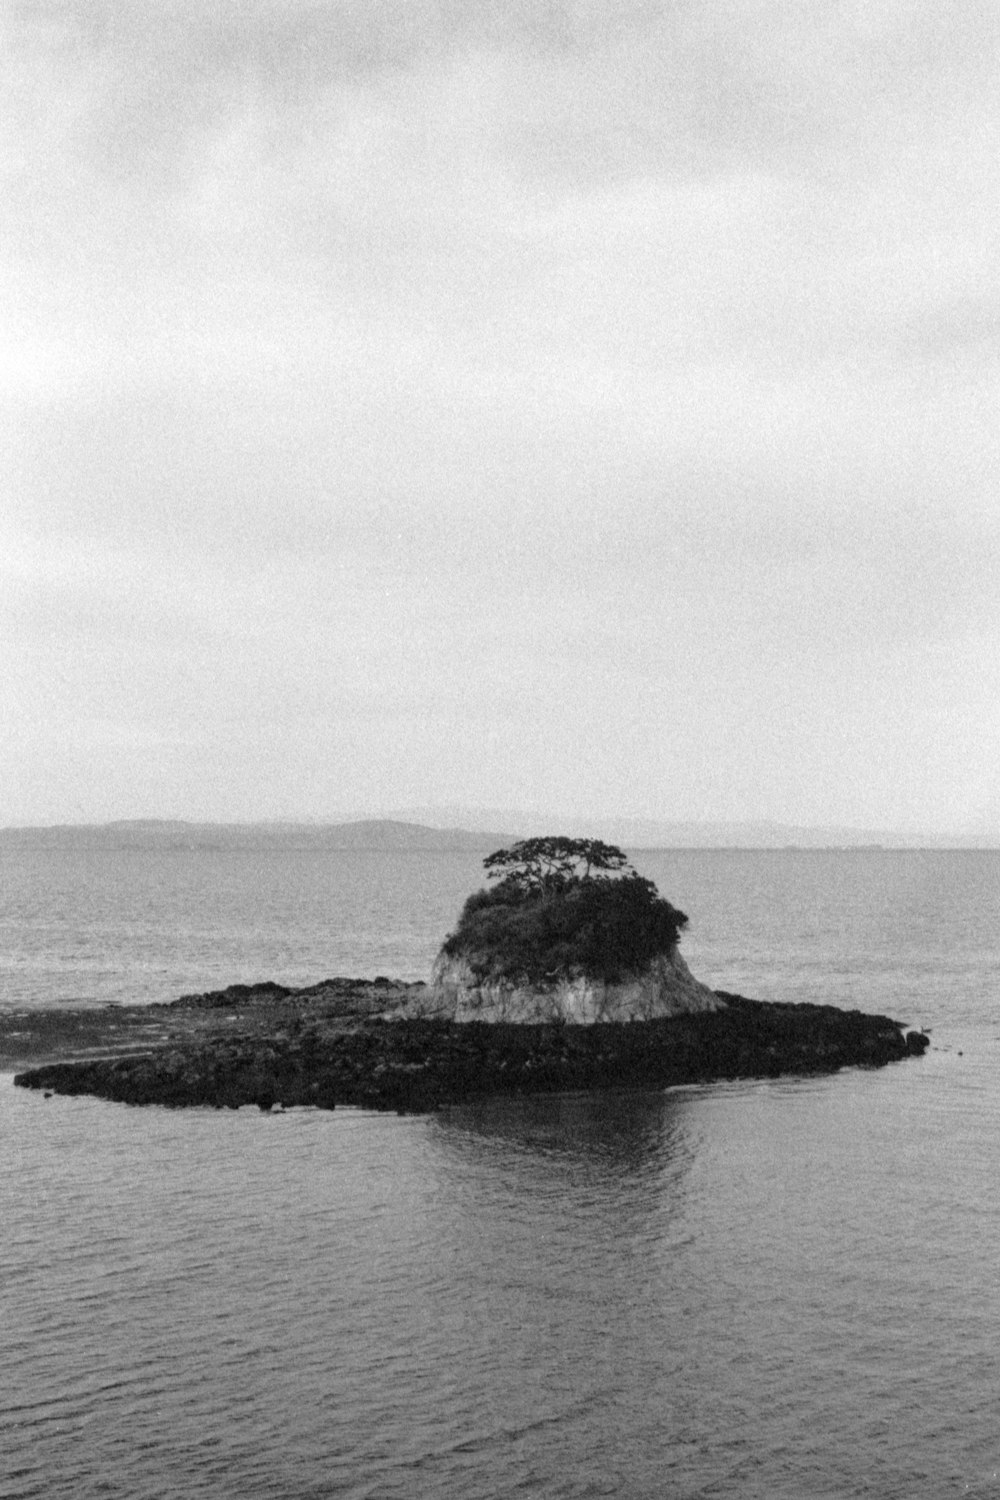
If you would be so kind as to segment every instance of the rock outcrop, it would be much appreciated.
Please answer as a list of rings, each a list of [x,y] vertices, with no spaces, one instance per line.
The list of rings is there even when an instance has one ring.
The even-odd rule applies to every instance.
[[[465,955],[453,956],[442,950],[435,963],[428,989],[413,999],[400,1014],[466,1022],[545,1024],[556,1021],[587,1025],[609,1022],[637,1022],[719,1010],[726,1004],[716,993],[694,978],[675,944],[669,952],[655,956],[640,972],[613,981],[585,975],[555,975],[550,983],[534,985],[502,978],[478,977],[489,966]]]
[[[422,1113],[482,1095],[536,1093],[586,1089],[655,1089],[714,1080],[832,1072],[844,1066],[879,1066],[921,1054],[929,1040],[886,1017],[808,1005],[767,1004],[727,993],[724,1006],[714,1012],[684,1013],[639,1024],[549,1025],[457,1024],[444,1020],[367,1020],[349,1024],[324,1018],[319,1004],[310,1022],[304,1007],[293,1024],[274,1030],[273,1008],[265,1001],[264,1030],[235,1026],[233,1033],[161,1045],[144,1054],[52,1064],[18,1074],[13,1081],[24,1088],[140,1104],[229,1107],[355,1106]]]

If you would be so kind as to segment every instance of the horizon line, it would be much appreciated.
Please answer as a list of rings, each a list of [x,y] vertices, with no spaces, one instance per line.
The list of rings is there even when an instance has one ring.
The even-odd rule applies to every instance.
[[[791,837],[784,843],[745,844],[726,841],[706,845],[643,843],[642,848],[679,848],[758,849],[772,851],[804,849],[833,850],[857,847],[900,851],[952,847],[959,849],[970,845],[979,850],[1000,849],[1000,834],[991,831],[959,833],[951,830],[935,834],[925,829],[912,831],[841,824],[782,823],[771,819],[724,820],[720,819],[671,819],[619,814],[592,817],[576,814],[565,817],[567,822],[659,825],[664,830],[770,830],[776,835],[787,833],[842,835],[825,844],[803,844]],[[147,816],[0,824],[0,834],[97,830],[145,827],[219,829],[310,829],[351,828],[365,824],[402,826],[442,834],[453,832],[468,835],[515,837],[514,830],[468,828],[457,822],[437,826],[412,818],[385,815],[238,818],[232,819]],[[866,840],[862,845],[844,841],[843,834]]]

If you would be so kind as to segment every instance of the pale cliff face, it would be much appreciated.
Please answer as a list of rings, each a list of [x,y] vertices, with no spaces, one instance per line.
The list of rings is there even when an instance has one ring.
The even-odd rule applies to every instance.
[[[544,987],[520,986],[507,981],[480,982],[465,959],[440,954],[436,962],[428,991],[420,1000],[420,1014],[463,1022],[474,1021],[536,1024],[558,1020],[579,1024],[638,1021],[724,1008],[724,1002],[710,989],[694,978],[676,948],[656,958],[641,972],[615,983],[585,977],[561,978]]]

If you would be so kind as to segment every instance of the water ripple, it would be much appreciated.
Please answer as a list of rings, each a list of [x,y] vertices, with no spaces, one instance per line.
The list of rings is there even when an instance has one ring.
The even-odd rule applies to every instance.
[[[350,1114],[169,1113],[0,1091],[3,1140],[19,1171],[5,1180],[0,1261],[9,1396],[0,1415],[0,1446],[11,1497],[289,1496],[657,1495],[989,1494],[1000,1459],[990,1400],[1000,1376],[992,1251],[1000,1216],[981,1172],[1000,1119],[988,1084],[997,1051],[969,1059],[969,1086],[957,1100],[948,1056],[888,1072],[640,1095],[480,1102],[429,1120]]]

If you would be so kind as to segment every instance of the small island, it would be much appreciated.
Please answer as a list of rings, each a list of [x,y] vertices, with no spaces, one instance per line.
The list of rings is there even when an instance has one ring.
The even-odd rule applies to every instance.
[[[765,1002],[711,989],[692,977],[677,948],[687,917],[632,868],[621,849],[596,841],[551,837],[521,841],[483,861],[492,885],[468,897],[454,932],[445,938],[429,984],[333,979],[300,990],[268,983],[188,996],[164,1006],[110,1007],[101,1012],[27,1011],[8,1019],[0,1045],[34,1056],[43,1064],[15,1074],[15,1084],[49,1093],[84,1094],[135,1104],[230,1107],[352,1106],[424,1113],[474,1096],[593,1089],[652,1089],[729,1079],[827,1072],[846,1066],[879,1066],[923,1053],[929,1039],[886,1017],[822,1006]]]
[[[488,856],[483,865],[495,884],[468,897],[455,931],[445,939],[431,978],[431,1006],[448,1020],[530,1023],[561,1022],[589,1025],[614,1022],[637,1022],[722,1009],[723,1002],[711,989],[695,980],[678,952],[679,938],[689,919],[632,868],[621,849],[598,840],[549,837],[526,840]]]

